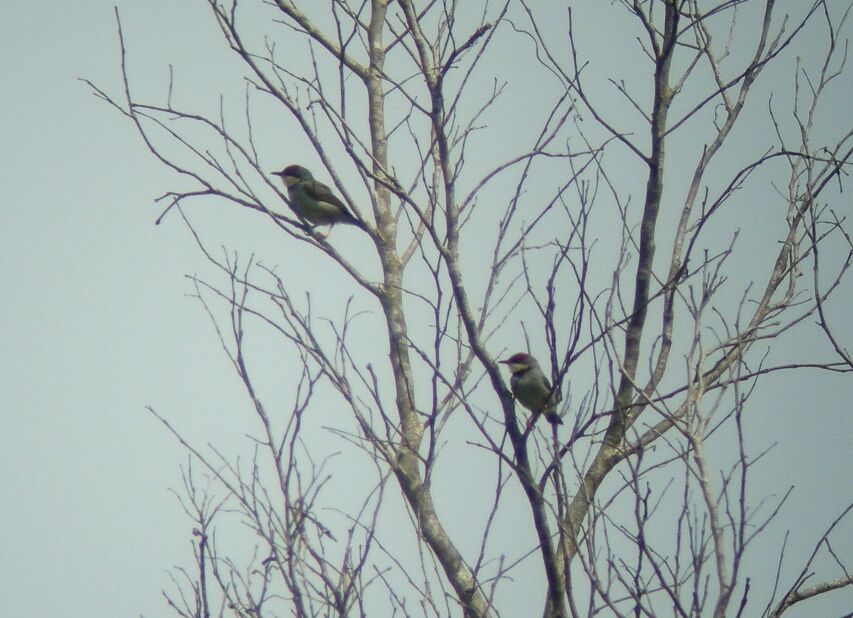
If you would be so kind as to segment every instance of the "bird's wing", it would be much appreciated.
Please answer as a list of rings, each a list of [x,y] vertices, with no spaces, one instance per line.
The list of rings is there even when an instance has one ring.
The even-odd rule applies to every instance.
[[[543,379],[544,385],[547,390],[552,393],[551,398],[550,405],[554,405],[562,400],[562,396],[559,390],[552,391],[552,386],[548,378],[543,375]]]
[[[343,202],[333,194],[330,188],[326,185],[317,181],[305,181],[303,185],[304,190],[308,197],[318,201],[330,204],[338,208],[343,212],[350,214]]]

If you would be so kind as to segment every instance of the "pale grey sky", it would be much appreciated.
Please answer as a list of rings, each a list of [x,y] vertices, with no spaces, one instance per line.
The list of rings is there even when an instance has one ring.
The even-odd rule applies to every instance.
[[[190,525],[167,488],[179,486],[184,452],[144,408],[152,404],[186,432],[232,453],[246,448],[246,406],[233,375],[185,275],[207,268],[184,227],[175,218],[155,227],[152,223],[162,209],[153,200],[173,186],[170,174],[149,155],[128,121],[97,100],[78,78],[86,77],[114,94],[120,91],[118,51],[112,0],[84,2],[5,3],[0,22],[0,65],[4,88],[0,103],[0,284],[4,293],[0,311],[0,560],[0,616],[26,615],[43,617],[169,615],[159,591],[169,585],[167,569],[190,560]],[[797,492],[758,555],[774,566],[782,530],[812,523],[820,531],[851,498],[851,380],[809,374],[809,380],[768,379],[751,404],[761,410],[761,425],[774,431],[759,443],[778,445],[756,469],[754,483],[767,493],[781,493],[794,484]],[[222,48],[204,2],[119,0],[132,68],[140,90],[165,89],[170,61],[179,65],[177,89],[208,95],[231,66],[209,62]],[[273,238],[260,218],[219,209],[208,218],[201,207],[193,219],[216,241],[245,249]],[[308,276],[301,258],[283,248],[262,256],[296,277]],[[853,301],[853,287],[847,280],[832,311],[837,322]],[[849,127],[850,77],[839,94],[838,123]],[[815,538],[792,538],[791,552],[808,550]],[[840,550],[853,556],[850,525]],[[791,349],[809,349],[810,340],[790,340]],[[849,593],[828,608],[839,614]],[[334,304],[347,296],[342,291],[326,301]],[[343,231],[340,242],[360,242]],[[200,105],[216,106],[216,98],[207,98]],[[449,498],[448,513],[460,503]],[[278,163],[291,162],[285,151]]]

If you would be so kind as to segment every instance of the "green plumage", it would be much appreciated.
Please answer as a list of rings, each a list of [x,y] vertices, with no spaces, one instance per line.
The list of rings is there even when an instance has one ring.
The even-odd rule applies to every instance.
[[[556,410],[556,404],[559,399],[557,393],[552,392],[552,387],[534,357],[525,353],[518,353],[505,360],[499,362],[508,365],[511,373],[510,384],[515,399],[535,415],[543,414],[551,424],[562,424],[562,420]]]
[[[340,223],[354,225],[366,230],[364,223],[353,216],[342,201],[334,195],[328,186],[314,179],[310,171],[303,167],[296,165],[292,165],[275,174],[281,177],[287,188],[291,208],[300,217],[312,225],[332,225]]]

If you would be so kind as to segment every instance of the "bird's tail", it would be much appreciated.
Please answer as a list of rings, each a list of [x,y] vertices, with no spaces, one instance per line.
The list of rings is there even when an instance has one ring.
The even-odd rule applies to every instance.
[[[542,411],[548,422],[555,425],[564,423],[557,410],[559,404],[562,400],[562,393],[559,388],[553,387],[548,406]]]
[[[349,213],[346,214],[350,215],[342,222],[353,225],[361,229],[366,232],[368,231],[367,225],[361,220],[357,218],[353,215]]]
[[[563,420],[558,413],[555,406],[552,406],[545,409],[543,413],[547,421],[552,424],[556,425],[563,424]]]

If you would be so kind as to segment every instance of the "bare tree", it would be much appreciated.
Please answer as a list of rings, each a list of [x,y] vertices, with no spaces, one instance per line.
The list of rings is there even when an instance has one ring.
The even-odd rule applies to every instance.
[[[478,3],[391,1],[309,3],[208,1],[225,43],[246,70],[243,84],[222,84],[225,97],[240,89],[244,115],[206,116],[168,90],[158,104],[135,91],[120,21],[123,97],[90,87],[134,123],[151,152],[190,187],[163,195],[161,222],[186,224],[211,267],[209,275],[190,278],[255,413],[250,464],[200,446],[151,409],[191,453],[180,500],[194,523],[195,567],[177,572],[167,601],[179,616],[401,616],[782,615],[791,607],[853,584],[846,558],[832,547],[853,506],[838,514],[792,582],[782,539],[775,579],[748,551],[786,505],[790,488],[774,499],[747,486],[767,446],[750,434],[751,398],[773,374],[850,373],[853,363],[833,308],[853,257],[842,191],[851,166],[852,126],[833,126],[829,99],[845,76],[849,4],[763,0],[624,0],[597,7],[602,23],[564,6],[518,0]],[[305,290],[269,265],[262,245],[251,255],[212,250],[198,229],[199,200],[228,204],[275,226],[291,254],[332,267],[349,301],[330,304],[329,278],[319,277]],[[310,151],[316,177],[330,184],[366,227],[324,234],[287,208],[287,195],[269,171]],[[535,353],[550,374],[564,423],[550,426],[518,407],[496,360],[520,350]],[[299,371],[286,377],[290,401],[270,400],[251,360],[253,333],[280,340],[282,356],[298,360]],[[823,338],[823,356],[814,359],[779,344],[792,335]],[[275,148],[264,135],[284,122],[290,142]],[[360,498],[346,501],[327,488],[335,482],[357,488]],[[832,562],[813,575],[817,558]],[[225,549],[239,538],[243,551]]]

